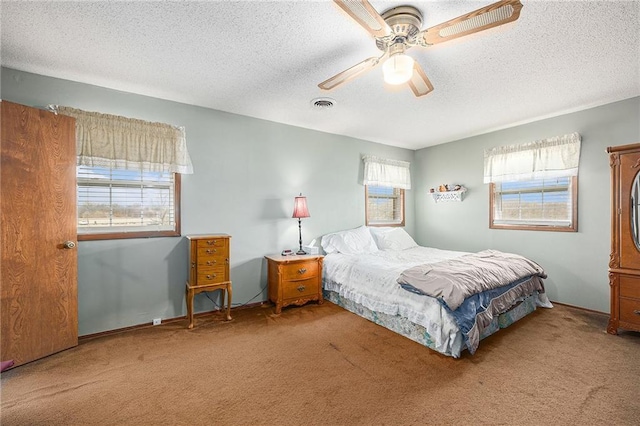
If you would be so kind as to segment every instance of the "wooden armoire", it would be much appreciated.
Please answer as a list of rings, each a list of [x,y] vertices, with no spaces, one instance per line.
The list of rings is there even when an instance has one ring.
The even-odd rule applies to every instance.
[[[0,104],[1,116],[1,203],[0,207],[1,225],[0,356],[3,361],[12,360],[17,366],[77,345],[78,340],[77,287],[77,260],[76,239],[77,233],[75,119],[46,111],[9,102],[3,100]]]
[[[609,279],[611,294],[611,303],[610,318],[607,329],[609,334],[617,334],[619,328],[630,330],[640,331],[640,143],[606,148],[610,156],[612,205],[611,212],[611,252],[609,264]]]

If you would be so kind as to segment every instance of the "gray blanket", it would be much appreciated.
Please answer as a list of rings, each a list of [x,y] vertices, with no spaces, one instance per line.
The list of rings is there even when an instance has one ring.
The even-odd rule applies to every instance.
[[[464,299],[474,294],[506,285],[529,276],[538,276],[546,279],[545,271],[536,263],[522,256],[493,250],[486,250],[480,252],[445,261],[429,264],[419,265],[403,271],[397,281],[402,285],[409,285],[415,288],[420,293],[436,298],[442,298],[451,310],[455,310],[463,303]]]

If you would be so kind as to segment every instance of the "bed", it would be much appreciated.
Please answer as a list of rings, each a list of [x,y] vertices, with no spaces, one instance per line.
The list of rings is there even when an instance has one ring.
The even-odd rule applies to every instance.
[[[512,324],[540,307],[552,307],[544,291],[542,279],[546,277],[543,270],[533,262],[515,254],[505,254],[510,265],[514,259],[524,259],[537,267],[535,272],[465,297],[459,305],[442,294],[429,296],[424,293],[419,283],[414,286],[404,278],[417,271],[420,276],[425,270],[434,275],[437,268],[441,271],[455,270],[458,265],[480,257],[502,256],[501,252],[490,250],[476,254],[418,246],[412,238],[401,228],[373,228],[363,227],[325,235],[320,242],[326,254],[323,263],[323,294],[326,299],[352,312],[443,354],[457,358],[466,348],[472,355],[482,339]],[[477,276],[490,275],[482,270]]]

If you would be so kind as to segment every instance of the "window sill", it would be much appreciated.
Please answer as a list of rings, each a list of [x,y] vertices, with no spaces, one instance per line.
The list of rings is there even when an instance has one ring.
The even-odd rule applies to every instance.
[[[561,226],[539,225],[517,225],[495,224],[490,224],[490,229],[516,230],[542,231],[559,232],[577,232],[577,226]]]
[[[108,240],[119,239],[151,238],[162,237],[178,237],[182,235],[179,230],[171,231],[150,231],[128,232],[99,233],[93,234],[77,234],[77,240],[80,241]]]

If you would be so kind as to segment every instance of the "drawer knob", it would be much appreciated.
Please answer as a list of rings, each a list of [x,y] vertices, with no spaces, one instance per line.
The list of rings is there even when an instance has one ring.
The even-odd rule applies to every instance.
[[[306,288],[305,286],[301,285],[302,286],[297,287],[297,289],[299,292],[303,292]]]
[[[215,260],[210,260],[205,263],[210,266],[211,265],[213,265],[217,263],[217,261]]]
[[[217,251],[217,249],[208,249],[207,248],[206,253],[210,254],[218,252]]]
[[[303,274],[307,272],[307,269],[305,268],[302,268],[298,269],[298,272],[299,274]]]
[[[634,310],[633,313],[637,315],[640,315],[640,310]]]
[[[216,240],[208,240],[207,243],[209,245],[214,245],[216,242]]]
[[[212,279],[216,277],[216,274],[210,274],[206,275],[207,279]]]

